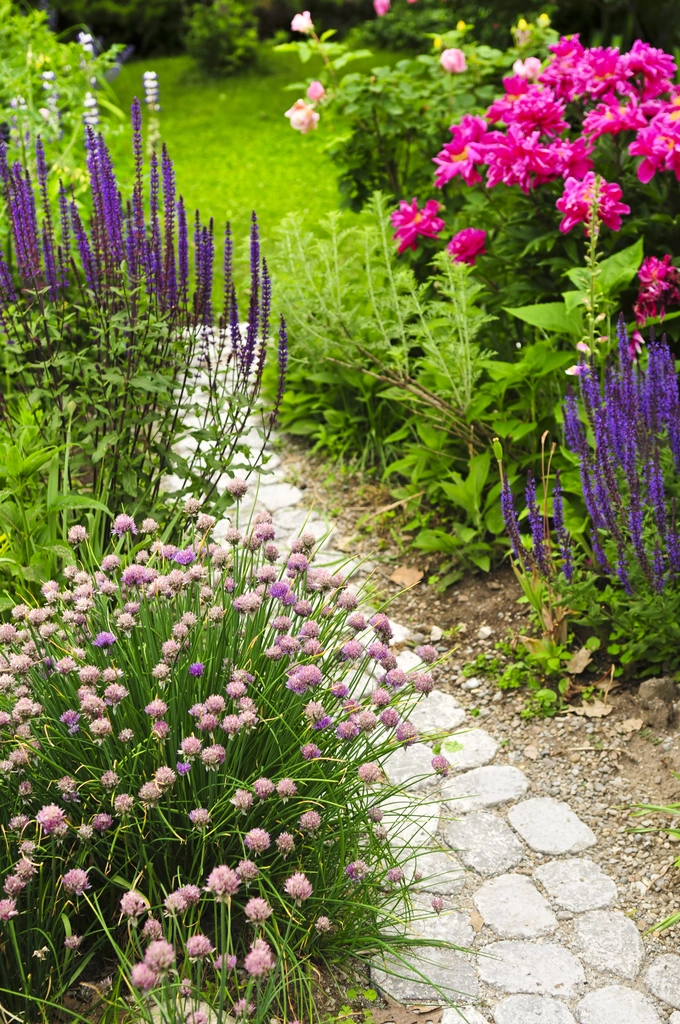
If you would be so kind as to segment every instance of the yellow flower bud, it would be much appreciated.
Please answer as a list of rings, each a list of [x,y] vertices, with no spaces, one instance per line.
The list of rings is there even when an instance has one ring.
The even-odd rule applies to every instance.
[[[466,30],[467,26],[464,20],[459,20],[456,26],[457,31],[462,32]]]
[[[538,16],[537,22],[540,28],[547,28],[551,24],[551,20],[548,14],[543,13]]]
[[[523,17],[518,20],[517,27],[520,31],[526,31],[529,26],[525,19]]]
[[[437,36],[436,36],[433,41],[433,46],[436,50],[440,49],[442,45],[442,41],[441,37]]]

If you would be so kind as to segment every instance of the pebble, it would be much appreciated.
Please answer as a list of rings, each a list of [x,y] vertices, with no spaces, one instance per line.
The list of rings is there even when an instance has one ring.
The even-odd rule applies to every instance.
[[[562,861],[551,861],[538,867],[534,872],[534,876],[558,906],[568,911],[581,912],[609,907],[617,896],[617,887],[613,880],[603,873],[599,866],[588,858],[575,858]]]
[[[472,729],[472,730],[456,733],[442,743],[442,752],[448,759],[452,768],[459,771],[466,771],[486,765],[493,761],[499,749],[498,741],[483,729]]]
[[[575,1019],[567,1007],[561,1002],[548,997],[527,995],[515,995],[502,1000],[494,1009],[494,1024],[575,1024]]]
[[[634,979],[639,971],[644,955],[644,948],[637,928],[631,919],[621,912],[599,910],[589,912],[578,918],[575,923],[575,943],[583,960],[600,971],[607,971],[630,980]]]
[[[454,778],[445,780],[442,787],[442,797],[454,813],[464,813],[498,805],[518,799],[525,794],[529,787],[529,781],[524,773],[514,766],[497,766],[491,765],[472,770]]]
[[[680,956],[668,954],[656,958],[645,974],[645,982],[651,993],[659,999],[676,1009],[680,1009]]]
[[[582,966],[572,954],[562,947],[552,943],[539,944],[526,941],[500,941],[484,947],[485,956],[479,958],[478,968],[480,976],[485,983],[506,993],[561,996],[568,999],[578,994],[579,989],[585,982],[585,975]]]
[[[257,496],[257,502],[271,513],[297,505],[303,499],[303,493],[299,488],[286,482],[270,484],[262,484],[259,488]]]
[[[592,992],[579,1002],[577,1010],[579,1024],[662,1024],[653,1006],[641,993],[626,987],[614,985]]]
[[[580,820],[567,804],[550,797],[539,797],[526,800],[510,809],[508,816],[511,824],[533,850],[547,854],[556,855],[580,852],[596,843],[596,838],[590,827]]]
[[[471,691],[475,690],[479,688],[483,685],[482,680],[476,677],[472,677],[467,679],[461,684],[461,688],[467,691]]]
[[[522,875],[506,874],[486,881],[474,895],[473,899],[486,924],[501,938],[535,938],[553,933],[559,925],[546,899],[541,895],[528,878]]]
[[[492,814],[481,812],[466,816],[463,820],[451,822],[447,827],[445,835],[446,841],[458,854],[464,865],[484,876],[498,875],[519,864],[524,856],[524,848],[517,838],[504,822]]]

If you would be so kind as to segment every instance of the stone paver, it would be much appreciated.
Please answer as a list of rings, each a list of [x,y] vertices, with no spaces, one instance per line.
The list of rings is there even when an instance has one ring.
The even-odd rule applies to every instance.
[[[396,657],[398,667],[405,672],[411,671],[413,669],[420,667],[422,663],[414,651],[406,649],[400,652]],[[418,707],[420,707],[427,701],[421,701]],[[438,731],[441,731],[441,725]]]
[[[661,1020],[650,1001],[637,991],[626,987],[614,985],[606,987],[593,992],[580,1001],[577,1008],[577,1019],[580,1024],[661,1024]]]
[[[433,733],[451,732],[458,728],[465,721],[466,715],[464,710],[452,696],[441,691],[435,690],[422,700],[409,715],[409,719],[422,735]],[[396,658],[402,668],[401,660],[406,653],[410,654],[413,652],[403,652]]]
[[[586,981],[582,965],[569,951],[553,943],[544,942],[540,944],[532,942],[511,940],[492,943],[483,949],[488,956],[479,956],[478,968],[481,979],[490,986],[508,994],[521,993],[541,995],[550,995],[567,999],[579,994],[580,987]]]
[[[298,488],[285,482],[262,484],[257,495],[257,501],[268,511],[273,513],[281,509],[288,508],[296,505],[302,500],[303,492]]]
[[[575,912],[608,908],[616,898],[617,888],[613,880],[606,875],[595,862],[587,858],[574,858],[562,861],[556,860],[539,866],[534,872],[534,877],[542,885],[560,909]]]
[[[465,869],[457,857],[438,849],[418,855],[414,865],[414,871],[419,872],[422,877],[415,885],[416,889],[437,895],[445,896],[457,894],[465,886]]]
[[[446,841],[457,853],[464,865],[484,876],[498,875],[519,864],[524,856],[524,848],[510,828],[502,821],[494,815],[487,812],[479,812],[465,816],[462,820],[449,823],[445,835]]]
[[[584,961],[599,970],[608,971],[626,979],[633,980],[638,973],[644,956],[644,948],[637,928],[631,919],[621,912],[600,910],[589,912],[576,919],[574,931],[575,942],[581,957]]]
[[[391,843],[397,850],[401,848],[413,853],[431,844],[439,825],[441,807],[440,802],[406,795],[395,794],[384,801],[381,805],[384,816],[382,824],[388,829]]]
[[[577,817],[568,804],[549,797],[527,799],[511,809],[508,815],[511,824],[533,850],[546,854],[556,855],[580,852],[595,844],[596,838],[591,829]]]
[[[671,1015],[669,1019],[669,1024],[680,1024],[680,1012],[674,1011]]]
[[[473,941],[474,933],[469,921],[469,915],[453,910],[443,912],[439,914],[433,913],[431,906],[418,900],[416,906],[419,912],[417,917],[412,921],[411,930],[420,937],[448,942],[464,949],[468,949]]]
[[[437,786],[440,780],[432,768],[433,751],[430,747],[422,743],[415,743],[410,746],[400,748],[389,755],[383,763],[383,768],[389,781],[393,785],[416,791],[421,791],[431,789]]]
[[[474,895],[474,901],[485,923],[501,938],[535,938],[553,933],[558,926],[558,922],[547,901],[537,890],[528,878],[522,875],[505,874],[486,881]]]
[[[659,999],[676,1009],[680,1009],[680,955],[666,954],[655,959],[645,975],[645,981],[650,992]]]
[[[447,757],[453,769],[460,771],[465,771],[486,765],[493,761],[499,748],[498,741],[483,729],[474,729],[472,730],[458,732],[442,743],[442,754]]]
[[[473,1007],[466,1007],[460,1014],[456,1009],[448,1008],[443,1011],[441,1019],[441,1024],[488,1024],[488,1020],[477,1010]]]
[[[461,814],[496,806],[516,800],[525,794],[529,787],[529,781],[524,773],[512,766],[501,766],[489,765],[465,773],[456,777],[445,780],[442,787],[442,798],[454,814]]]
[[[525,995],[514,995],[503,1000],[494,1009],[494,1024],[575,1024],[575,1019],[569,1009],[562,1002],[549,997]]]
[[[424,980],[413,967],[414,960],[413,951],[403,950],[405,963],[387,959],[387,967],[400,976],[393,976],[378,968],[372,970],[372,981],[377,987],[398,1001],[404,1003],[419,1001],[441,1006],[443,992],[451,1003],[468,1002],[475,1000],[479,993],[479,984],[474,964],[465,955],[437,947],[421,947],[418,951],[420,972],[430,981]]]

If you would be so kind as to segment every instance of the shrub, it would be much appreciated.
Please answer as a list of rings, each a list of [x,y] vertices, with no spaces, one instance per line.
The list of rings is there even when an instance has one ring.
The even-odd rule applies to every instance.
[[[197,3],[190,12],[186,42],[187,49],[206,73],[217,75],[234,74],[253,61],[258,50],[257,22],[251,6],[238,0],[209,0],[208,3]]]
[[[108,537],[107,508],[123,507],[146,516],[165,503],[164,490],[172,473],[176,490],[221,498],[221,508],[232,499],[224,489],[223,473],[229,464],[246,465],[250,456],[242,438],[258,397],[270,330],[271,287],[266,264],[261,258],[255,217],[251,237],[251,285],[247,331],[241,332],[232,272],[232,243],[228,224],[224,244],[224,308],[217,327],[213,304],[214,226],[196,215],[193,226],[194,268],[190,266],[188,216],[182,197],[177,197],[173,164],[164,148],[160,162],[152,152],[148,212],[143,185],[141,113],[136,100],[133,109],[135,175],[131,200],[123,204],[106,142],[89,131],[87,164],[90,178],[90,231],[85,228],[79,204],[59,185],[57,211],[49,200],[53,174],[47,170],[41,140],[36,146],[38,206],[30,174],[18,164],[0,166],[16,268],[14,276],[1,256],[0,311],[7,334],[6,387],[1,411],[8,444],[17,450],[5,468],[18,482],[2,494],[0,516],[15,550],[8,568],[29,583],[55,573],[56,558],[69,555],[64,547],[74,509],[90,508],[101,513],[88,524],[94,546],[102,553]],[[280,367],[285,366],[285,328],[281,327]],[[272,428],[272,417],[262,421],[263,437]]]
[[[156,539],[157,524],[120,515],[114,520],[115,553],[94,561],[84,531],[77,540],[81,561],[62,581],[43,584],[43,605],[14,607],[12,624],[1,626],[0,724],[4,759],[0,762],[5,900],[0,906],[4,951],[0,966],[4,1005],[37,1015],[50,988],[53,1003],[91,956],[118,957],[111,1000],[129,992],[129,961],[147,964],[131,970],[140,1019],[149,1020],[154,1004],[173,1005],[178,983],[193,1010],[201,999],[223,1009],[242,998],[257,1003],[257,1020],[314,1013],[302,1003],[312,963],[347,966],[348,957],[368,958],[402,941],[385,934],[405,908],[406,884],[397,824],[387,831],[389,786],[380,786],[380,764],[388,752],[416,738],[407,716],[419,697],[433,687],[427,671],[401,672],[387,645],[392,634],[386,615],[377,612],[367,623],[344,576],[313,567],[314,536],[302,533],[282,566],[267,512],[227,529],[223,546],[209,541],[216,520],[192,500],[187,505],[188,524],[177,546]],[[49,947],[29,978],[20,965],[32,964],[37,934]],[[82,962],[75,961],[65,938],[79,936]],[[236,478],[229,489],[240,501],[247,487]]]
[[[183,16],[186,6],[184,0],[55,0],[49,5],[57,14],[60,28],[87,26],[92,33],[108,42],[131,44],[141,53],[173,52],[183,48]]]

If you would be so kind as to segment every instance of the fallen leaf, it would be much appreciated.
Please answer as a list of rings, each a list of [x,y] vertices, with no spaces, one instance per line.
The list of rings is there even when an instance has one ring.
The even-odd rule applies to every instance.
[[[503,585],[497,581],[491,580],[486,582],[487,587],[492,590],[499,590],[503,589]]]
[[[413,1005],[408,1005],[407,1010],[413,1013],[419,1014],[431,1014],[442,1010],[442,1006],[424,1005],[415,1004]]]
[[[481,914],[477,911],[473,911],[470,915],[469,922],[471,926],[475,932],[479,932],[482,928],[484,924],[484,920]]]
[[[620,722],[620,729],[625,733],[630,734],[640,730],[644,724],[643,719],[636,719],[630,718]]]
[[[424,572],[414,567],[406,566],[398,566],[389,579],[396,584],[406,587],[410,587],[419,583],[423,578]]]
[[[458,594],[457,599],[460,602],[465,602],[463,603],[469,602],[470,598],[465,594],[460,593],[462,594]]]
[[[539,752],[538,748],[534,745],[528,745],[523,752],[525,757],[533,761],[539,757]]]
[[[572,712],[582,717],[593,718],[601,718],[605,717],[611,713],[613,709],[611,705],[606,705],[599,699],[589,703],[585,703],[580,707],[572,708]]]
[[[333,538],[333,546],[338,550],[344,553],[350,553],[355,551],[357,540],[354,536],[343,535]]]
[[[582,673],[592,660],[592,652],[583,646],[570,660],[565,667],[568,673],[575,675]]]

